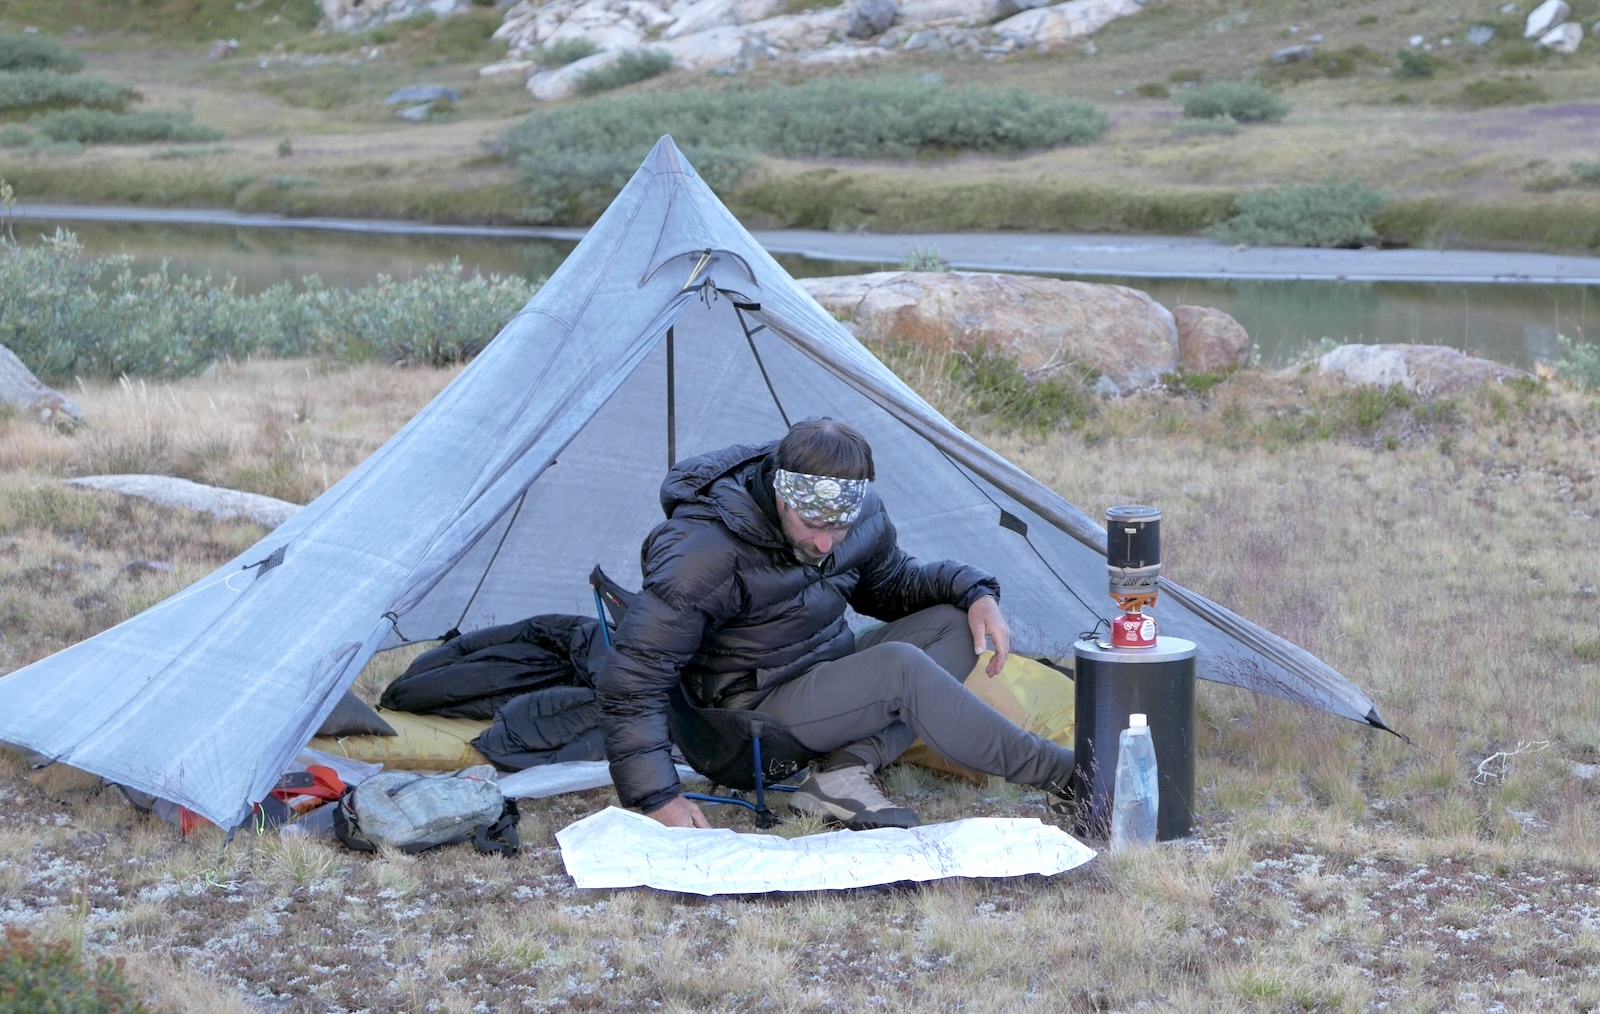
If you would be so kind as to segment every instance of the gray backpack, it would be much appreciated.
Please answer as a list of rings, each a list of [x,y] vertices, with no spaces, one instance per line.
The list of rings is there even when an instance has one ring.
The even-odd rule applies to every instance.
[[[434,773],[383,771],[351,788],[341,798],[334,816],[335,835],[348,847],[366,852],[389,846],[410,854],[455,842],[472,841],[480,851],[514,855],[519,844],[515,827],[518,817],[514,801],[506,800],[499,790],[496,771],[491,765],[478,765],[454,772]]]

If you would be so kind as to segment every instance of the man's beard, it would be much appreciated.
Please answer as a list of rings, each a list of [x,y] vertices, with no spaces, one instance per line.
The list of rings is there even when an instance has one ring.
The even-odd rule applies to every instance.
[[[820,565],[830,554],[820,554],[807,546],[791,541],[790,545],[792,553],[799,562],[812,566]]]

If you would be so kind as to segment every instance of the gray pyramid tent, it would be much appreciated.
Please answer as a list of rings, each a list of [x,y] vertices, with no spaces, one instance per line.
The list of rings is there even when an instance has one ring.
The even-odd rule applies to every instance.
[[[587,576],[597,562],[626,583],[637,583],[639,541],[660,518],[657,488],[669,462],[726,445],[776,438],[791,420],[824,414],[850,421],[872,441],[879,464],[878,487],[910,552],[924,558],[959,557],[999,575],[1017,652],[1070,658],[1072,641],[1109,611],[1101,525],[945,420],[801,290],[724,207],[665,137],[601,219],[527,306],[452,383],[367,461],[234,561],[146,612],[0,680],[0,739],[177,803],[227,827],[239,823],[304,746],[373,654],[385,647],[544,613],[594,614]],[[1201,676],[1265,692],[1383,728],[1378,712],[1359,689],[1308,653],[1197,594],[1163,581],[1162,631],[1199,642]]]

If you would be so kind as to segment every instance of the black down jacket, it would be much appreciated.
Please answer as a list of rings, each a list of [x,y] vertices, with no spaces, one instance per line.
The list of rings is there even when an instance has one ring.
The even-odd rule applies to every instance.
[[[998,582],[979,570],[952,562],[920,563],[898,548],[896,531],[876,493],[868,492],[859,521],[819,566],[796,559],[778,521],[771,483],[773,445],[739,445],[684,461],[670,471],[660,492],[667,519],[648,535],[641,550],[643,588],[617,630],[614,647],[596,673],[607,753],[621,803],[649,812],[683,792],[672,761],[666,713],[669,688],[681,678],[690,696],[706,707],[753,709],[772,689],[817,665],[853,653],[856,641],[844,618],[847,605],[865,616],[890,621],[939,604],[965,606],[983,594],[999,595]]]

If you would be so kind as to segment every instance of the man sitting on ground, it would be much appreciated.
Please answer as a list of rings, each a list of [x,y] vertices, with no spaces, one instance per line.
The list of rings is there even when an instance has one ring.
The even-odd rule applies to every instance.
[[[792,808],[859,828],[916,826],[917,814],[886,799],[872,777],[919,738],[951,762],[1064,797],[1074,752],[1021,729],[961,686],[988,641],[995,650],[987,675],[997,675],[1008,653],[1010,632],[998,606],[999,582],[977,569],[949,561],[920,563],[898,547],[895,528],[869,483],[876,477],[870,446],[854,428],[822,417],[796,423],[777,444],[734,446],[682,462],[668,472],[660,493],[667,520],[649,534],[642,547],[643,590],[624,617],[597,679],[609,765],[621,802],[669,826],[709,826],[698,805],[685,797],[671,757],[666,711],[675,680],[702,707],[755,710],[769,715],[822,759],[790,797]],[[856,638],[845,621],[846,606],[886,623]]]

